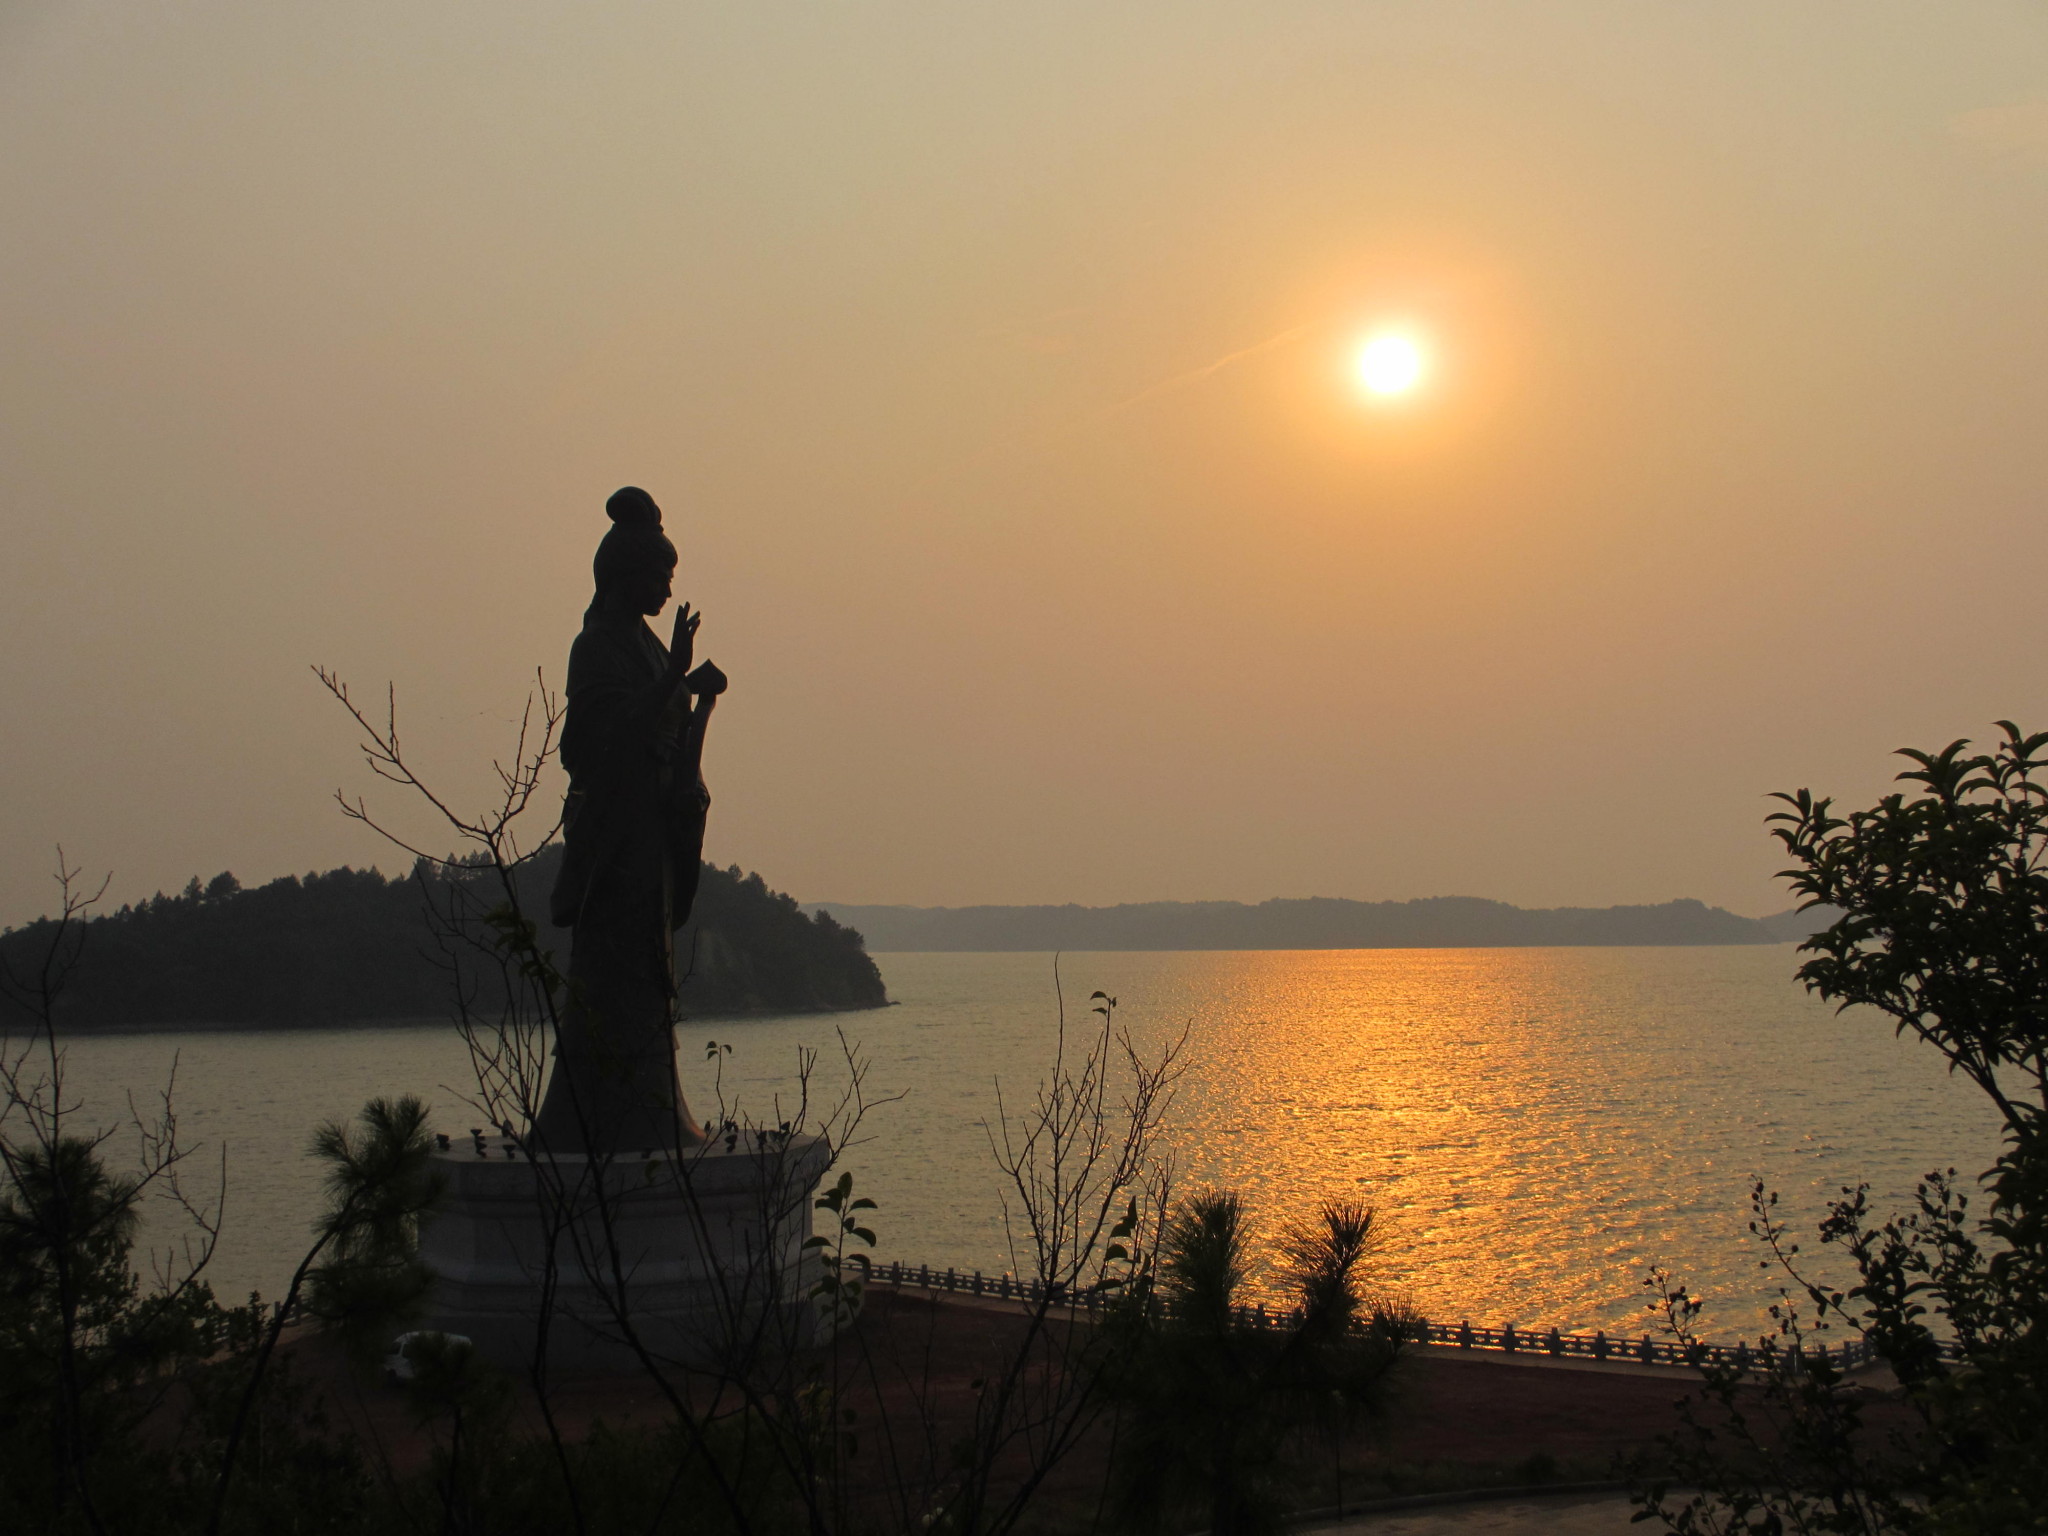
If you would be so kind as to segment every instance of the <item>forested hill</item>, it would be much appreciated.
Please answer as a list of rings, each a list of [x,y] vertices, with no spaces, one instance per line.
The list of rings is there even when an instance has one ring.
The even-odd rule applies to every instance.
[[[830,904],[833,915],[860,928],[875,951],[1186,950],[1768,944],[1806,935],[1826,921],[1806,922],[1797,913],[1753,920],[1687,898],[1657,905],[1599,908],[1525,909],[1481,898],[1443,897],[1399,902],[1366,902],[1333,898],[1277,899],[1253,905],[1233,902],[1147,903],[1095,908],[1079,906],[983,906],[952,908]]]
[[[317,1024],[359,1020],[450,1016],[453,981],[425,914],[430,893],[417,878],[342,868],[242,889],[230,873],[89,921],[80,964],[60,1006],[59,1021],[74,1026]],[[858,933],[824,916],[807,916],[792,897],[770,890],[759,875],[706,865],[692,922],[678,934],[678,966],[691,969],[681,997],[686,1018],[856,1009],[886,1005],[885,986]],[[19,975],[46,951],[52,925],[46,920],[0,935],[0,956]],[[528,868],[521,901],[531,915],[542,916],[559,857],[553,849]],[[543,928],[541,942],[567,964],[568,933]]]

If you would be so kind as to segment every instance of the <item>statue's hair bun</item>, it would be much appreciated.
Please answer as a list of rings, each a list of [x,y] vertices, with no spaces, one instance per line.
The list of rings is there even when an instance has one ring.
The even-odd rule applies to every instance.
[[[620,489],[611,495],[606,502],[606,510],[613,523],[623,526],[645,526],[659,529],[662,524],[661,511],[651,496],[640,487],[628,486]]]

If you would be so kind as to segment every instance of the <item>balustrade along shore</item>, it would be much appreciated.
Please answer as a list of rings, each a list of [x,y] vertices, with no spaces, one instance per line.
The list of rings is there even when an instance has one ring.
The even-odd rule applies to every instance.
[[[1866,1339],[1850,1339],[1833,1346],[1811,1341],[1767,1352],[1743,1341],[1730,1345],[1641,1337],[1610,1336],[1604,1331],[1568,1334],[1556,1328],[1476,1327],[1463,1320],[1456,1325],[1417,1320],[1415,1342],[1495,1354],[1697,1369],[1710,1364],[1748,1370],[1766,1367],[1773,1359],[1794,1362],[1823,1359],[1837,1370],[1848,1371],[1875,1363],[1876,1353]],[[1046,1300],[1043,1283],[1010,1276],[894,1262],[871,1268],[869,1282],[1036,1306]],[[1053,1296],[1053,1303],[1092,1315],[1107,1308],[1116,1296],[1115,1289],[1084,1289]],[[1239,1321],[1252,1328],[1284,1327],[1297,1313],[1261,1304],[1236,1309]],[[1953,1345],[1942,1344],[1944,1357],[1958,1357]]]

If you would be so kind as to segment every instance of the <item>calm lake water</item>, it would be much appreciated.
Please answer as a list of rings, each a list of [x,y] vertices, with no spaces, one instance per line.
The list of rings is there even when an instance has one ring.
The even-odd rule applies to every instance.
[[[1182,1183],[1240,1187],[1269,1221],[1309,1210],[1327,1196],[1363,1197],[1385,1213],[1392,1238],[1381,1273],[1434,1318],[1581,1328],[1639,1328],[1644,1267],[1662,1261],[1710,1297],[1714,1332],[1754,1328],[1765,1294],[1746,1228],[1749,1179],[1763,1175],[1806,1229],[1837,1185],[1867,1180],[1887,1204],[1909,1196],[1916,1176],[1935,1166],[1978,1172],[1996,1157],[1996,1123],[1973,1089],[1947,1076],[1932,1049],[1895,1038],[1880,1017],[1834,1014],[1796,986],[1790,947],[1073,954],[1058,962],[1071,1026],[1085,1026],[1090,991],[1115,994],[1124,1023],[1155,1044],[1188,1029],[1187,1064],[1170,1131]],[[884,954],[877,957],[897,1007],[849,1016],[686,1023],[682,1059],[695,1110],[713,1109],[703,1040],[729,1041],[724,1088],[760,1118],[784,1119],[801,1048],[822,1047],[821,1086],[845,1081],[833,1033],[840,1028],[871,1063],[870,1094],[902,1096],[873,1110],[848,1164],[878,1210],[881,1257],[996,1271],[1010,1267],[986,1133],[998,1079],[1013,1103],[1030,1092],[1048,1065],[1057,1024],[1053,956],[1030,954]],[[279,1289],[303,1245],[318,1176],[302,1152],[310,1127],[379,1093],[418,1092],[434,1100],[439,1126],[461,1135],[471,1123],[468,1056],[449,1025],[257,1032],[184,1032],[78,1039],[70,1049],[71,1086],[92,1118],[119,1119],[127,1093],[154,1095],[175,1061],[184,1134],[228,1151],[228,1234],[215,1263],[218,1290]]]

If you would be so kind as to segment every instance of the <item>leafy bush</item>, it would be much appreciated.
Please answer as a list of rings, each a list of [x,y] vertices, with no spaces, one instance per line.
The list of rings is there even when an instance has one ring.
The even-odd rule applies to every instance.
[[[1273,1318],[1248,1310],[1255,1232],[1241,1195],[1219,1190],[1198,1195],[1173,1210],[1162,1233],[1156,1280],[1138,1285],[1109,1323],[1107,1342],[1115,1357],[1107,1389],[1128,1410],[1120,1421],[1116,1468],[1120,1517],[1135,1529],[1162,1528],[1174,1519],[1203,1520],[1214,1536],[1242,1536],[1275,1528],[1284,1512],[1289,1450],[1303,1430],[1337,1426],[1378,1406],[1380,1388],[1411,1332],[1412,1320],[1401,1306],[1367,1292],[1364,1269],[1377,1239],[1375,1212],[1355,1203],[1326,1204],[1313,1220],[1287,1226],[1277,1244],[1280,1289],[1290,1305]]]
[[[1954,1169],[1927,1175],[1909,1212],[1886,1219],[1871,1211],[1866,1188],[1844,1189],[1819,1229],[1822,1241],[1847,1252],[1858,1279],[1844,1291],[1806,1278],[1768,1192],[1758,1188],[1753,1227],[1787,1275],[1773,1336],[1762,1341],[1755,1369],[1710,1371],[1691,1435],[1670,1446],[1669,1476],[1704,1491],[1677,1499],[1655,1482],[1641,1492],[1644,1503],[1677,1532],[1787,1531],[1992,1533],[2048,1528],[2048,940],[2048,788],[2038,779],[2048,738],[2000,721],[2003,738],[1986,754],[1959,740],[1934,753],[1906,749],[1905,790],[1845,816],[1803,789],[1771,820],[1794,865],[1785,875],[1809,907],[1836,906],[1843,915],[1802,946],[1801,980],[1830,1001],[1875,1009],[1936,1050],[1983,1093],[2002,1119],[2003,1154],[1980,1179],[1989,1197],[1980,1213]],[[1817,1328],[1857,1332],[1896,1375],[1900,1401],[1888,1406],[1804,1348]],[[1662,1282],[1661,1301],[1674,1327],[1688,1335],[1700,1305],[1675,1284]]]

